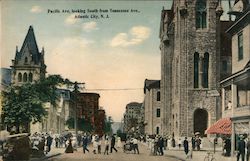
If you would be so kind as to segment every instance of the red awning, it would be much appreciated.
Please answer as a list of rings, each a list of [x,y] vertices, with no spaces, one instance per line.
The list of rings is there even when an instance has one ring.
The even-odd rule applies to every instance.
[[[204,132],[207,134],[231,134],[232,132],[231,122],[230,118],[223,118],[219,120],[210,127]]]

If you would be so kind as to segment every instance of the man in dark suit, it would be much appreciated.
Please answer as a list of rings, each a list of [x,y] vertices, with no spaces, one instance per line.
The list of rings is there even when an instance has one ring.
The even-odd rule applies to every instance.
[[[245,157],[245,142],[243,138],[244,138],[243,135],[240,135],[240,141],[238,143],[238,148],[237,161],[239,161],[240,155],[242,159],[242,161],[244,161]]]
[[[112,135],[111,140],[111,144],[110,153],[112,153],[112,149],[114,149],[117,153],[117,149],[115,147],[115,137],[116,136]]]

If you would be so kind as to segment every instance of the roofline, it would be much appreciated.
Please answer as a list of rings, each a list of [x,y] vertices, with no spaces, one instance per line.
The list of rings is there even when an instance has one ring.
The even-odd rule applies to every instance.
[[[244,16],[242,16],[233,23],[226,31],[226,33],[230,33],[236,25],[242,21],[246,16],[247,18],[247,16],[250,12],[250,10],[247,11],[247,12],[242,15]]]

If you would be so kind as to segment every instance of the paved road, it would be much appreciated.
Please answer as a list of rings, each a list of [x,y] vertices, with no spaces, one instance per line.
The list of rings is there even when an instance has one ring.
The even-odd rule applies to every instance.
[[[94,154],[91,152],[83,154],[82,150],[80,149],[72,154],[67,154],[63,153],[62,155],[48,159],[48,161],[91,161],[163,161],[161,160],[168,161],[179,161],[179,160],[172,158],[171,158],[164,156],[153,156],[148,153],[150,153],[148,149],[144,146],[140,146],[140,154],[131,154],[133,153],[128,154],[124,153],[120,147],[120,150],[119,148],[117,153],[115,152],[112,153],[108,155],[100,154]]]

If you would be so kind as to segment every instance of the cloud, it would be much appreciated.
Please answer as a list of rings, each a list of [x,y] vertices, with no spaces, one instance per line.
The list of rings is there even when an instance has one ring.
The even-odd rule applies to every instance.
[[[89,32],[94,30],[98,30],[97,25],[97,23],[93,21],[89,22],[83,23],[82,27],[84,31]]]
[[[31,7],[30,12],[34,13],[38,13],[42,12],[42,8],[39,6],[32,6],[32,9]]]
[[[129,46],[136,45],[140,44],[148,38],[149,38],[151,30],[150,29],[150,28],[143,26],[133,26],[129,31],[129,33],[119,33],[114,37],[113,38],[110,43],[110,46],[115,47],[125,47]]]
[[[72,25],[74,24],[79,20],[75,18],[75,14],[72,14],[66,18],[64,22],[65,22],[66,25]]]

